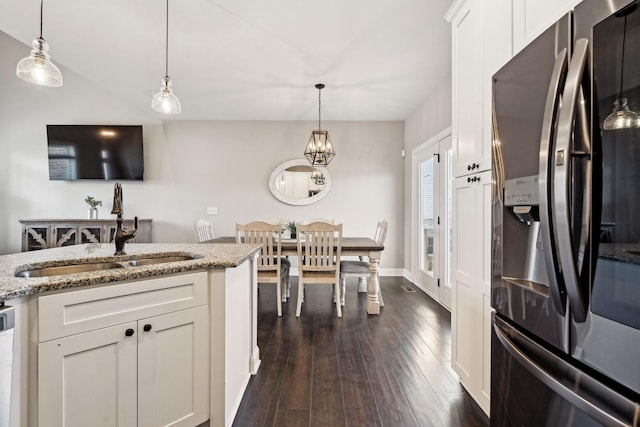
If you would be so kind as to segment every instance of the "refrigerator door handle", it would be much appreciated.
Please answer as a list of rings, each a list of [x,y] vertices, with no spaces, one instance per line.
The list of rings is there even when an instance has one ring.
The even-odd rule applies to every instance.
[[[498,339],[511,356],[532,375],[572,405],[579,409],[600,423],[607,426],[638,426],[637,415],[640,411],[640,405],[614,391],[588,374],[571,365],[559,357],[535,343],[502,320],[494,315],[493,329]]]
[[[553,195],[552,186],[553,181],[551,173],[553,169],[552,155],[555,124],[560,102],[561,86],[568,67],[568,56],[567,49],[563,48],[557,56],[552,73],[548,90],[543,118],[539,157],[539,174],[538,178],[540,201],[539,207],[542,243],[545,250],[545,255],[544,259],[548,276],[551,297],[556,311],[562,315],[566,312],[566,301],[563,295],[564,291],[554,236],[555,230],[551,199]]]
[[[571,150],[573,138],[573,127],[575,120],[581,82],[587,60],[588,44],[587,39],[578,39],[575,44],[573,57],[568,69],[566,83],[562,98],[563,104],[560,108],[556,144],[551,161],[554,165],[553,190],[553,208],[556,214],[555,219],[557,243],[557,251],[561,263],[563,276],[570,307],[576,322],[585,322],[587,312],[579,281],[578,268],[571,231],[570,187],[572,180],[570,172],[573,154]]]

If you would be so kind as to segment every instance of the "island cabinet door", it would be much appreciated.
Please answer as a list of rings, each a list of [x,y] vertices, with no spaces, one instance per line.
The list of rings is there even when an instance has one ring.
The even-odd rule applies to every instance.
[[[138,321],[138,407],[138,427],[165,426],[195,426],[209,419],[209,361],[208,310],[207,306],[200,306]]]
[[[39,408],[38,423],[39,427],[112,426],[124,427],[137,426],[137,322],[131,322],[44,342],[39,344],[38,371],[38,404]]]

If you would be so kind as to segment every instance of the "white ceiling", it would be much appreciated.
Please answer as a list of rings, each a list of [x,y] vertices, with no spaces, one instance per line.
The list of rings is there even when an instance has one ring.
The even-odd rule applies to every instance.
[[[322,92],[322,120],[404,120],[423,102],[433,88],[451,72],[451,42],[449,25],[442,19],[452,0],[169,0],[169,73],[183,108],[182,114],[170,118],[184,120],[318,120],[318,93],[313,85],[323,83],[327,86]],[[151,96],[159,90],[164,71],[165,0],[46,0],[44,4],[43,37],[50,43],[53,62],[69,69],[142,109],[150,109]],[[0,5],[0,30],[29,46],[39,33],[39,0],[1,0]],[[25,57],[31,49],[25,45]]]

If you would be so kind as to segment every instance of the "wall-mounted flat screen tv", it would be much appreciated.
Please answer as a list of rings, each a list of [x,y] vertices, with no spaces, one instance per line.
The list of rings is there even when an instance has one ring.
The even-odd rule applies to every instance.
[[[142,126],[138,125],[47,125],[49,172],[50,180],[82,180],[86,179],[105,180],[143,180],[144,165],[143,158],[143,149]]]

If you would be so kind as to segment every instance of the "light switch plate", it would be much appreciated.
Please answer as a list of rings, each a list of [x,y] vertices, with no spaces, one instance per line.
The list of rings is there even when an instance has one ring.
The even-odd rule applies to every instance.
[[[218,208],[216,207],[207,207],[207,215],[217,215],[218,213]]]

